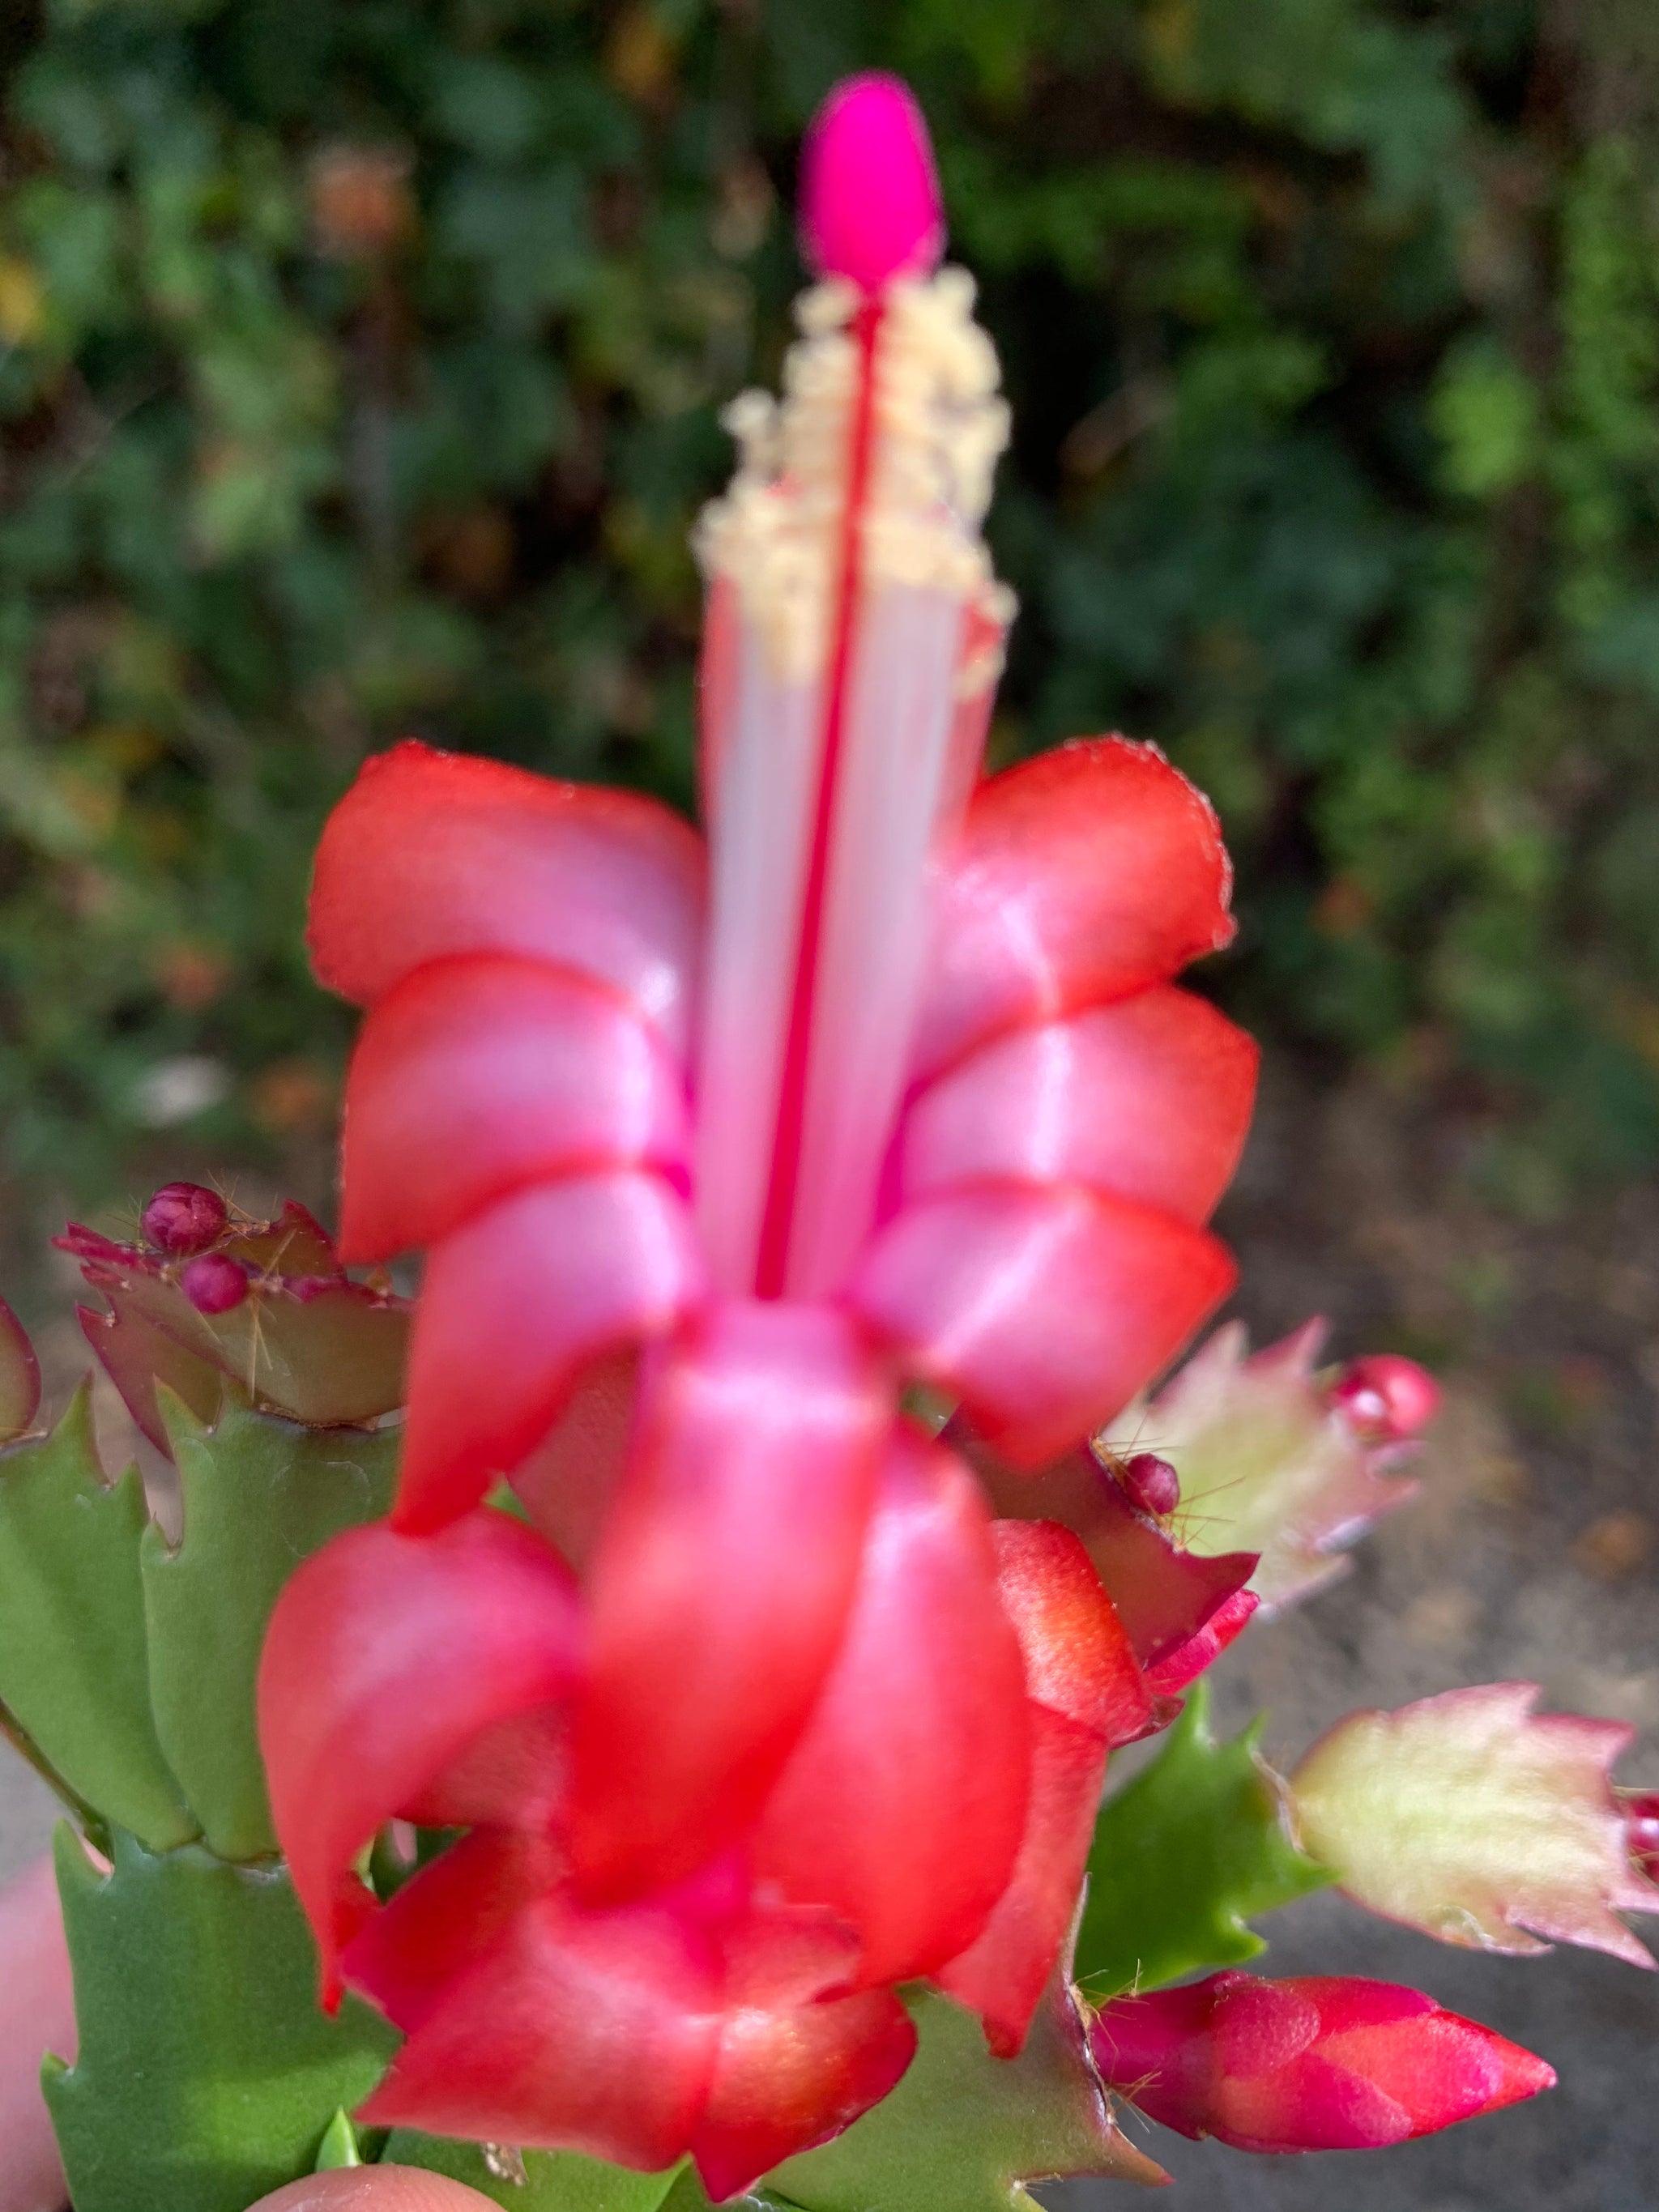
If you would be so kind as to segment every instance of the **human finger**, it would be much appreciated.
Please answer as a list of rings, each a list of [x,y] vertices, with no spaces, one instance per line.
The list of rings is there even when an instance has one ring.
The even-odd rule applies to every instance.
[[[428,2172],[391,2165],[329,2171],[287,2185],[251,2208],[251,2212],[495,2212],[489,2199],[451,2179]]]
[[[52,1862],[43,1856],[0,1892],[0,2212],[53,2212],[67,2200],[64,2173],[40,2085],[40,2062],[46,2051],[72,2059],[77,2046],[70,1966]]]

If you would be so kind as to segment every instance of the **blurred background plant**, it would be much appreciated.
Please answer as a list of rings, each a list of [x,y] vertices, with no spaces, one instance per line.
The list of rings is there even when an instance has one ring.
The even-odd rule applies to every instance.
[[[799,270],[785,216],[799,125],[834,76],[883,63],[913,78],[938,132],[957,253],[978,274],[1019,424],[993,532],[1025,609],[994,739],[1000,757],[1113,724],[1157,739],[1215,795],[1242,866],[1244,934],[1212,981],[1248,1021],[1334,1067],[1359,1058],[1458,1115],[1469,1176],[1523,1214],[1659,1161],[1659,11],[1640,0],[18,0],[6,13],[0,196],[0,1169],[19,1194],[118,1195],[155,1147],[273,1162],[328,1140],[346,1021],[308,982],[298,934],[309,847],[362,754],[406,731],[564,773],[641,782],[690,805],[697,588],[686,532],[728,463],[718,410],[745,380],[775,373]]]

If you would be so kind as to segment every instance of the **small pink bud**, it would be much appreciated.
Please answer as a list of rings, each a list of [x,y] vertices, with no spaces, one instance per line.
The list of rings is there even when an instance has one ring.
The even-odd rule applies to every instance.
[[[1629,1853],[1639,1871],[1650,1881],[1659,1882],[1659,1792],[1630,1793],[1622,1798],[1626,1822],[1626,1836]]]
[[[191,1304],[201,1314],[213,1316],[235,1309],[248,1293],[248,1278],[246,1270],[227,1254],[207,1253],[190,1261],[181,1273],[180,1285]]]
[[[925,120],[911,94],[896,77],[871,72],[846,80],[830,93],[811,124],[804,151],[800,222],[805,257],[822,276],[848,278],[866,294],[878,293],[892,278],[930,274],[943,252],[945,234],[941,197]]]
[[[1164,1518],[1174,1511],[1180,1502],[1180,1486],[1176,1472],[1170,1462],[1150,1452],[1135,1453],[1120,1464],[1119,1481],[1133,1504],[1153,1518]]]
[[[158,1189],[144,1209],[142,1224],[143,1234],[150,1245],[178,1256],[201,1252],[223,1232],[228,1218],[225,1202],[213,1191],[187,1182],[174,1182]]]
[[[1104,2079],[1151,2117],[1192,2138],[1210,2135],[1242,2149],[1266,2153],[1375,2148],[1418,2136],[1536,2094],[1554,2084],[1554,2070],[1531,2053],[1407,1988],[1358,1978],[1316,1977],[1267,1981],[1229,1971],[1199,1983],[1108,2003],[1094,2023],[1091,2045]]]
[[[1430,1424],[1439,1408],[1441,1393],[1434,1379],[1419,1364],[1398,1355],[1377,1354],[1358,1358],[1345,1367],[1331,1391],[1331,1401],[1358,1433],[1375,1443],[1401,1443],[1416,1436]]]

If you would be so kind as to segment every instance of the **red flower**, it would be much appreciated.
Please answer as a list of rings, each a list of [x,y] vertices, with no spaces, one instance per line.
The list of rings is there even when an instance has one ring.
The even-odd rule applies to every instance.
[[[842,2124],[902,2066],[907,2031],[890,1985],[933,1973],[981,2008],[999,2049],[1018,2048],[1070,1917],[1107,1750],[1159,1717],[1133,1649],[1081,1547],[1061,1529],[999,1536],[963,1462],[898,1417],[907,1382],[949,1390],[989,1449],[1031,1469],[1079,1445],[1165,1364],[1233,1282],[1231,1258],[1204,1227],[1243,1144],[1255,1048],[1171,976],[1231,937],[1229,867],[1209,805],[1155,750],[1110,737],[1071,746],[975,786],[1009,608],[976,533],[1005,416],[964,279],[939,276],[927,151],[894,87],[869,81],[838,99],[811,142],[812,248],[833,283],[809,298],[785,406],[744,403],[738,477],[701,533],[711,592],[703,675],[704,840],[653,802],[407,744],[370,763],[327,824],[317,860],[309,939],[319,976],[368,1009],[347,1086],[341,1250],[354,1263],[428,1251],[410,1353],[407,1443],[392,1529],[344,1540],[296,1577],[272,1627],[261,1717],[279,1832],[328,1954],[411,2032],[373,2115],[654,2163],[688,2147],[721,2183]],[[471,1837],[348,1944],[339,1885],[380,1823],[446,1795],[454,1759],[487,1787]],[[581,1595],[551,1551],[478,1507],[501,1476],[583,1578]],[[1182,1627],[1194,1669],[1224,1639],[1211,1607]]]
[[[1547,2063],[1474,2022],[1445,2011],[1425,1995],[1396,1985],[1348,1978],[1314,1977],[1268,1981],[1228,1971],[1197,1984],[1111,2002],[1098,2014],[1090,2040],[1103,2078],[1147,2114],[1190,2138],[1213,2136],[1241,2149],[1266,2153],[1376,2148],[1425,2134],[1537,2094],[1557,2078]]]
[[[260,1723],[274,1811],[297,1889],[322,1942],[325,1996],[347,1981],[379,2003],[409,2039],[362,2118],[521,2144],[571,2148],[651,2169],[691,2153],[715,2197],[738,2191],[780,2160],[833,2134],[894,2086],[915,2041],[892,1984],[927,1975],[984,2014],[995,2048],[1017,2050],[1070,1922],[1109,1750],[1148,1726],[1151,1704],[1115,1616],[1074,1536],[1039,1524],[991,1524],[975,1485],[948,1451],[901,1425],[884,1444],[845,1636],[811,1716],[751,1826],[682,1877],[616,1899],[595,1893],[574,1864],[567,1778],[574,1730],[583,1725],[584,1608],[574,1577],[550,1544],[509,1516],[484,1508],[427,1537],[373,1526],[343,1536],[294,1577],[277,1607],[261,1669]],[[350,1870],[375,1832],[395,1816],[471,1832],[379,1908]]]

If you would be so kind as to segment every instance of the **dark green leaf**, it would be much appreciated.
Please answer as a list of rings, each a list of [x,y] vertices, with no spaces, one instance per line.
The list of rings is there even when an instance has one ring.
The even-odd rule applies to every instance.
[[[1086,1994],[1097,2000],[1131,1987],[1155,1988],[1195,1970],[1243,1963],[1265,1948],[1245,1922],[1329,1882],[1334,1876],[1297,1847],[1286,1823],[1279,1781],[1258,1754],[1261,1719],[1230,1743],[1217,1744],[1207,1726],[1207,1692],[1200,1683],[1156,1761],[1102,1808],[1091,1850],[1088,1891],[1078,1941],[1078,1974]]]
[[[1155,2182],[1161,2172],[1116,2130],[1087,2052],[1075,2003],[1066,1981],[1057,1976],[1019,2057],[1006,2061],[989,2056],[977,2020],[945,1996],[918,1989],[906,1997],[921,2034],[917,2055],[891,2095],[832,2142],[782,2164],[767,2179],[769,2188],[804,2212],[1035,2212],[1024,2182],[1089,2174]]]
[[[645,2176],[605,2162],[571,2154],[532,2151],[523,2154],[524,2183],[493,2169],[482,2147],[402,2130],[392,2132],[380,2162],[421,2167],[453,2178],[514,2212],[666,2212],[676,2185],[678,2172]],[[677,2199],[672,2212],[684,2212]]]
[[[75,1980],[81,2049],[71,2069],[48,2059],[45,2085],[77,2212],[239,2212],[270,2190],[312,2172],[334,2114],[358,2104],[376,2083],[397,2038],[382,2021],[350,1998],[331,2021],[315,2005],[316,1953],[284,1871],[228,1866],[193,1844],[157,1857],[125,1835],[117,1836],[113,1873],[100,1877],[66,1825],[57,1836],[58,1871]]]
[[[276,1848],[256,1731],[254,1698],[258,1656],[275,1599],[297,1565],[338,1531],[382,1516],[389,1508],[398,1442],[395,1432],[306,1429],[232,1401],[215,1429],[207,1430],[178,1402],[164,1403],[184,1495],[184,1536],[176,1551],[153,1528],[143,1547],[143,1591],[149,1626],[150,1694],[160,1739],[214,1850],[237,1861],[270,1855]]]
[[[148,1698],[144,1602],[140,1572],[140,1540],[148,1521],[143,1486],[136,1468],[106,1486],[97,1457],[88,1388],[81,1388],[51,1437],[17,1446],[0,1456],[0,1699],[51,1767],[98,1813],[161,1850],[186,1841],[198,1832],[159,1742]]]

